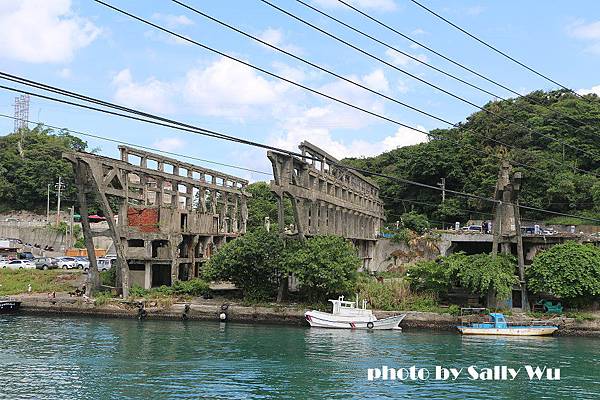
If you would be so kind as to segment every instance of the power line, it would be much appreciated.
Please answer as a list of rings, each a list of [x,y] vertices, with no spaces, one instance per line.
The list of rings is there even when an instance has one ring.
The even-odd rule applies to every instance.
[[[304,85],[242,60],[215,49],[184,36],[125,11],[99,0],[93,0],[98,3],[150,26],[196,45],[210,51],[259,71],[266,74],[326,98],[384,120],[392,123],[421,133],[437,139],[441,138],[428,132],[411,126],[378,113],[368,110]],[[516,165],[535,170],[543,173],[547,173],[547,171],[521,163],[515,160],[510,160]],[[455,142],[461,146],[467,147],[478,153],[488,156],[488,154],[472,146],[469,146]],[[511,145],[486,137],[487,139],[495,141],[508,147],[512,147]],[[596,174],[588,171],[581,170],[579,171],[597,176]],[[496,155],[496,158],[500,159],[502,158]],[[568,168],[578,169],[570,166]],[[449,140],[451,139],[443,138]]]
[[[191,11],[225,27],[284,54],[331,75],[348,83],[368,91],[385,99],[396,103],[425,115],[454,127],[456,127],[456,124],[403,102],[395,98],[393,98],[379,91],[370,88],[357,82],[347,78],[301,57],[250,34],[231,25],[209,15],[195,8],[176,0],[171,0],[175,3]],[[491,137],[480,135],[484,138],[509,148],[515,149],[517,147]],[[522,164],[541,173],[546,171]],[[581,172],[590,173],[589,171],[580,170]],[[428,132],[424,134],[431,136]]]
[[[432,10],[421,3],[415,0],[409,0],[412,2],[438,18],[462,32],[497,53],[501,55],[533,73],[539,76],[552,83],[557,85],[566,90],[580,96],[580,95],[569,88],[527,65],[479,38]]]
[[[451,58],[402,32],[376,18],[343,0],[337,0],[338,2],[375,23],[400,36],[414,44],[445,60],[462,69],[480,78],[521,98],[545,108],[551,111],[561,113],[560,110],[555,110],[541,102],[531,97],[529,97],[495,80],[490,78],[479,72]],[[562,114],[571,120],[581,124],[586,125],[583,121],[565,114]],[[577,96],[591,102],[587,97],[582,96],[572,90],[566,89]],[[318,12],[325,14],[314,7],[306,5]],[[502,96],[495,94],[493,95],[504,100]],[[592,133],[596,136],[600,136],[600,134]]]
[[[75,135],[83,136],[115,143],[144,149],[172,156],[181,157],[193,160],[212,164],[251,172],[265,175],[272,176],[272,173],[252,169],[240,166],[205,159],[179,153],[159,149],[139,144],[127,142],[120,140],[111,138],[104,136],[88,133],[71,129],[70,128],[60,127],[38,121],[25,120],[25,122],[38,125],[44,126],[64,132]],[[0,117],[16,120],[16,117],[0,113]]]
[[[162,122],[151,121],[129,115],[89,106],[64,100],[54,98],[35,93],[0,85],[0,88],[19,93],[26,94],[52,101],[66,104],[104,113],[153,124],[211,137],[234,141],[240,143],[250,145],[256,144],[258,146],[268,150],[283,151],[272,146],[261,144],[254,142],[198,127],[163,117],[133,109],[117,104],[101,100],[70,91],[59,88],[9,74],[0,71],[0,78],[8,80],[29,86],[85,101],[143,116],[147,118],[155,119]],[[486,156],[492,156],[500,160],[504,159],[496,154],[490,154],[476,147],[464,144],[443,136],[438,136],[422,130],[413,127],[409,128],[417,131],[437,140],[446,140]],[[544,174],[550,174],[548,171],[514,160],[508,159],[515,165],[531,169]],[[301,156],[299,153],[290,151],[282,150],[287,154]]]
[[[215,132],[195,127],[195,130],[174,125],[170,125],[160,122],[149,120],[101,109],[94,107],[68,101],[8,87],[4,86],[0,86],[0,88],[59,102],[101,112],[113,115],[121,116],[144,122],[204,135],[229,141],[247,144],[252,146],[271,149],[282,153],[311,159],[311,157],[275,147],[266,145],[256,142],[245,140],[241,140],[233,136],[220,133],[216,134],[209,134],[206,132]],[[415,186],[436,190],[443,190],[439,187],[412,180],[392,176],[346,165],[338,162],[330,162],[331,164],[343,169],[352,170],[370,176],[375,176]],[[600,219],[585,217],[532,207],[519,204],[507,203],[509,205],[514,205],[526,209],[556,215],[572,217],[595,222],[600,222]],[[476,199],[497,204],[503,203],[495,199],[475,194],[448,189],[444,189],[447,193],[454,194],[468,198]]]
[[[296,0],[297,2],[314,11],[363,36],[368,38],[373,41],[382,45],[387,48],[396,52],[412,60],[451,78],[491,96],[497,97],[502,100],[508,100],[501,96],[478,86],[450,73],[406,52],[403,51],[392,45],[358,29],[347,23],[302,0]]]
[[[472,106],[484,112],[499,118],[505,121],[524,128],[532,133],[536,133],[550,140],[555,141],[563,145],[579,151],[592,157],[593,160],[600,159],[600,156],[582,149],[546,134],[534,131],[533,129],[519,122],[491,111],[467,99],[415,75],[363,49],[311,23],[288,11],[274,4],[267,0],[259,0],[259,1],[304,24],[337,41],[395,70],[404,74],[456,99]]]

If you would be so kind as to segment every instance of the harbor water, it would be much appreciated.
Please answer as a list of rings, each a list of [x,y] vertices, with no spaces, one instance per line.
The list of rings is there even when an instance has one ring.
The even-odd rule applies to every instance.
[[[600,340],[594,338],[560,337],[539,338],[463,337],[454,332],[410,331],[361,331],[312,329],[305,327],[188,321],[142,321],[122,319],[47,317],[24,315],[0,316],[0,399],[161,399],[210,398],[221,399],[261,398],[346,399],[350,398],[521,399],[596,399],[600,397]],[[514,380],[493,380],[473,379],[466,370],[471,366],[477,371],[503,366],[521,370]],[[530,379],[524,369],[526,365],[560,369],[560,380]],[[384,366],[397,369],[406,368],[406,379],[368,379],[369,368],[373,378]],[[436,367],[463,369],[456,380],[436,380]],[[409,370],[411,366],[431,373],[427,379],[409,379]]]

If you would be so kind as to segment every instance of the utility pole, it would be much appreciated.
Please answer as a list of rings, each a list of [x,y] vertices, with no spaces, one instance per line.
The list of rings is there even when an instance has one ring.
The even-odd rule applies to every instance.
[[[47,218],[46,223],[49,224],[50,224],[50,190],[51,184],[48,184],[47,187]]]
[[[437,183],[438,186],[441,187],[442,193],[442,203],[445,202],[445,193],[446,185],[445,178],[441,178],[441,182]]]
[[[57,184],[55,184],[55,188],[57,191],[58,200],[57,203],[57,213],[56,224],[59,225],[60,221],[60,214],[61,196],[61,192],[64,186],[64,184],[62,181],[62,177],[60,176]]]
[[[74,206],[71,206],[70,209],[70,222],[69,227],[70,225],[69,232],[69,248],[73,247],[73,234],[74,214]]]

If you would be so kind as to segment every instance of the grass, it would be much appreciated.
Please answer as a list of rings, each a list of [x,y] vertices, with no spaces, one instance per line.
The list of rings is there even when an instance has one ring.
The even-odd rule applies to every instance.
[[[410,291],[408,284],[405,280],[398,278],[390,279],[386,280],[382,283],[373,278],[365,276],[360,276],[357,285],[357,289],[361,298],[367,299],[371,308],[380,310],[391,311],[414,311],[458,314],[459,308],[451,306],[445,308],[440,306],[436,295],[429,293],[414,293]]]
[[[28,285],[31,284],[32,292],[36,293],[61,292],[70,291],[77,287],[81,273],[80,271],[72,272],[67,272],[60,270],[16,270],[0,269],[0,296],[13,295],[28,292]]]

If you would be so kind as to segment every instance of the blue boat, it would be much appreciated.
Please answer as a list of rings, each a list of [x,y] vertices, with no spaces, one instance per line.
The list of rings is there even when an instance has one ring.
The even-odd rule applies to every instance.
[[[552,335],[558,328],[558,326],[540,324],[544,321],[533,321],[531,325],[512,325],[507,322],[504,315],[501,313],[488,313],[492,321],[480,323],[479,322],[458,326],[457,328],[461,334],[470,335],[497,335],[520,336],[541,336]]]

